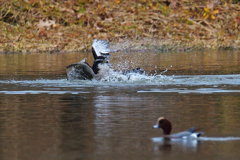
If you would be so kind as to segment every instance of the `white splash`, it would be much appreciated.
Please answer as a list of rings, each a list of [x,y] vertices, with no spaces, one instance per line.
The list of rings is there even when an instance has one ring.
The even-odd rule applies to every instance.
[[[192,137],[187,139],[183,138],[182,139],[180,138],[174,138],[170,139],[172,142],[187,141],[185,140],[190,141],[194,140],[201,141],[233,141],[240,140],[240,137],[197,137],[199,138],[195,137],[196,138]],[[166,140],[162,137],[153,137],[155,138],[151,138],[153,142],[159,143],[164,141]]]
[[[198,140],[203,141],[233,141],[240,140],[240,137],[199,137]]]

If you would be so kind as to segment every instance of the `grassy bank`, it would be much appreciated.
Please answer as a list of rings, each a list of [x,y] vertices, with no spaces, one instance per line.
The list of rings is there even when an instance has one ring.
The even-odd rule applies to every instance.
[[[211,49],[240,49],[240,44],[239,34],[240,28],[240,4],[237,0],[233,1],[217,0],[212,1],[202,0],[199,1],[195,0],[136,0],[135,2],[126,0],[117,0],[113,1],[107,0],[101,0],[97,1],[89,0],[80,0],[70,1],[57,0],[53,1],[43,0],[15,0],[11,1],[0,1],[0,52],[6,53],[21,52],[53,52],[80,51],[89,49],[94,38],[101,39],[106,39],[110,41],[113,48],[117,50],[122,50],[131,49],[135,50],[142,49],[158,49],[163,51],[172,50],[188,50]]]

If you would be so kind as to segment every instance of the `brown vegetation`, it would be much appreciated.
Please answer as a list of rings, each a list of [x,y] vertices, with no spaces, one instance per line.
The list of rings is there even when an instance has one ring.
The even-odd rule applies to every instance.
[[[8,53],[17,52],[44,52],[77,51],[89,49],[94,38],[101,39],[107,39],[111,42],[115,49],[143,49],[176,50],[213,49],[238,49],[240,44],[239,40],[240,20],[240,7],[238,1],[214,0],[142,0],[131,1],[127,0],[65,0],[55,0],[51,1],[45,0],[15,0],[11,1],[0,1],[0,52]]]

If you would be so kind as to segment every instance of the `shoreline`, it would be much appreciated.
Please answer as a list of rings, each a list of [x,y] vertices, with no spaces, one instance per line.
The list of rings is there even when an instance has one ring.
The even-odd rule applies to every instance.
[[[131,52],[152,51],[157,51],[165,53],[168,52],[177,52],[202,51],[206,51],[211,50],[209,51],[228,50],[236,51],[240,50],[240,46],[232,45],[212,46],[214,45],[206,45],[202,44],[207,42],[196,43],[192,44],[177,44],[173,42],[169,43],[164,43],[164,44],[159,42],[159,45],[146,43],[141,43],[131,40],[125,40],[127,41],[122,43],[116,42],[110,42],[110,46],[111,52]],[[20,45],[23,46],[26,44],[20,44],[14,43],[14,45],[8,44],[7,49],[1,50],[0,49],[0,54],[7,54],[36,53],[65,53],[86,52],[91,52],[91,46],[87,47],[88,48],[73,50],[69,49],[69,47],[59,49],[58,45],[56,44],[44,45],[40,45],[42,49],[32,49],[32,47],[27,48],[27,47],[22,48],[24,49],[20,49],[16,46]],[[31,44],[27,43],[26,46]]]
[[[151,51],[157,51],[165,53],[166,52],[171,52],[176,51],[174,52],[196,51],[205,51],[209,50],[213,51],[222,50],[234,50],[232,51],[240,50],[240,45],[235,44],[231,45],[213,45],[208,41],[204,41],[192,43],[186,43],[171,41],[163,42],[163,40],[157,39],[144,38],[141,40],[124,40],[126,39],[116,42],[110,42],[109,46],[111,50],[111,52],[138,52],[150,50]],[[86,48],[84,48],[75,44],[70,43],[65,45],[66,46],[59,46],[59,44],[38,44],[37,43],[38,47],[36,47],[36,43],[32,44],[32,45],[28,43],[25,44],[21,42],[19,43],[8,43],[5,47],[5,48],[0,46],[0,48],[4,48],[5,49],[0,49],[0,53],[3,54],[29,53],[64,53],[87,52],[91,52],[91,41],[90,41]],[[71,49],[71,45],[72,46],[79,49],[73,50]],[[20,50],[18,46],[24,46]]]

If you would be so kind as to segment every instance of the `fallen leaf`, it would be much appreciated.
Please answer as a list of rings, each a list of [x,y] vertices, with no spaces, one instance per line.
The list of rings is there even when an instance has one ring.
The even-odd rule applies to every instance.
[[[67,8],[64,7],[59,9],[61,12],[68,12],[72,14],[74,14],[74,10]]]
[[[113,18],[111,17],[109,18],[105,18],[105,21],[112,22],[113,20]]]
[[[177,3],[176,2],[175,0],[169,0],[170,4],[169,6],[172,8],[176,8]]]
[[[38,29],[37,33],[39,37],[48,37],[46,30],[43,28],[39,28],[41,29]]]
[[[78,18],[76,19],[80,19],[81,17],[82,15],[83,17],[83,13],[78,13],[76,17]]]
[[[211,0],[206,4],[208,5],[206,5],[208,9],[213,10],[214,5],[213,4],[212,0]]]
[[[204,11],[207,12],[209,12],[209,9],[206,7],[204,7]]]
[[[211,18],[211,19],[215,19],[215,17],[212,13]]]
[[[46,27],[48,30],[53,24],[55,27],[55,24],[56,26],[55,21],[51,20],[47,20],[47,21],[40,20],[38,24],[37,25],[38,28],[42,28]]]
[[[220,13],[219,12],[219,10],[215,10],[211,13],[214,14]]]

